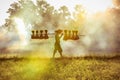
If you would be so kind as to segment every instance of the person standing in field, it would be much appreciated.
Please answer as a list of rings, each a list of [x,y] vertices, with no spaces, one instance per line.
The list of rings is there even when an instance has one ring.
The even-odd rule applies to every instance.
[[[60,40],[63,35],[62,33],[61,35],[62,31],[63,30],[56,30],[55,33],[55,42],[54,47],[53,58],[54,58],[57,51],[59,52],[61,57],[63,57],[62,53],[62,49],[60,44]]]

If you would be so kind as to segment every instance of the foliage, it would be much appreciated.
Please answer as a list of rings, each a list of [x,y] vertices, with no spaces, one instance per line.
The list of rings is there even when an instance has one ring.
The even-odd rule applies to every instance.
[[[80,6],[78,10],[76,9],[77,10],[77,14],[75,13],[73,17],[75,17],[73,20],[71,17],[72,15],[71,14],[66,6],[63,6],[61,7],[57,10],[52,6],[45,1],[43,0],[37,0],[36,5],[30,0],[21,0],[17,2],[14,2],[8,10],[7,13],[11,14],[10,15],[8,19],[6,19],[5,27],[6,26],[10,28],[12,28],[16,26],[15,23],[14,18],[17,18],[15,17],[22,19],[26,27],[28,27],[28,25],[32,25],[32,28],[35,29],[39,29],[43,28],[48,29],[55,29],[59,27],[63,28],[69,26],[71,26],[70,22],[75,21],[75,24],[76,24],[76,21],[74,19],[77,17],[77,20],[77,21],[83,18],[83,17],[79,15],[84,14],[84,13],[79,10],[83,8],[81,7]],[[76,26],[82,26],[78,24],[79,25],[75,25]],[[80,19],[78,19],[79,18],[80,16]],[[81,23],[83,22],[78,22]],[[74,26],[74,22],[73,24]]]

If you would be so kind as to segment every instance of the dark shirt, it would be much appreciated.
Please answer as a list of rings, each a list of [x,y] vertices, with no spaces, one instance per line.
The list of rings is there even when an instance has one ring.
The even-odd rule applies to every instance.
[[[55,42],[56,40],[55,44],[60,44],[60,38],[59,34],[56,34],[55,37]]]

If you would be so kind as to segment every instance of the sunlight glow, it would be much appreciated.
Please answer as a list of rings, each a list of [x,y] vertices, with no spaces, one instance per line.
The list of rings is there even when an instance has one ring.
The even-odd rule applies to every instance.
[[[27,43],[26,39],[27,35],[27,31],[25,30],[25,26],[23,21],[21,19],[17,18],[15,18],[15,21],[17,25],[16,27],[18,32],[18,34],[20,38],[20,40],[21,40],[23,45],[26,45]]]
[[[27,62],[22,63],[24,64],[23,70],[25,70],[28,76],[29,75],[30,76],[29,80],[31,79],[32,80],[36,80],[37,79],[38,80],[40,80],[39,77],[43,76],[39,74],[42,74],[48,70],[50,70],[48,68],[50,61],[49,60],[45,60],[33,59],[29,59],[29,61]],[[39,75],[38,79],[37,76],[36,79],[34,77],[37,75]]]
[[[30,0],[35,4],[33,5],[37,5],[36,2],[36,0]]]

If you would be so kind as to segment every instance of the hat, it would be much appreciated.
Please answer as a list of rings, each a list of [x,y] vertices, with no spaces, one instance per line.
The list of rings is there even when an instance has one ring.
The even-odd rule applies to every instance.
[[[61,33],[62,31],[63,30],[59,29],[54,32],[56,33]]]

